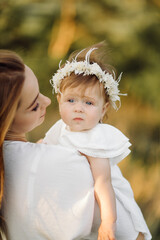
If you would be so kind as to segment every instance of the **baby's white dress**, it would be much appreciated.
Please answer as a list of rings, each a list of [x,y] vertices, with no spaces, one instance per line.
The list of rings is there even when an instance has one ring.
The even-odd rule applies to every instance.
[[[129,183],[123,176],[117,164],[119,162],[127,156],[130,152],[129,148],[131,145],[128,138],[120,131],[114,127],[110,125],[106,124],[100,124],[96,125],[93,129],[85,131],[79,132],[75,132],[69,131],[66,125],[63,120],[59,120],[56,124],[52,126],[48,132],[47,132],[43,142],[49,144],[60,145],[77,150],[77,154],[83,153],[89,156],[95,157],[106,158],[110,159],[111,171],[112,185],[114,189],[116,200],[117,217],[116,226],[116,240],[135,240],[137,237],[139,232],[143,233],[145,237],[145,240],[150,240],[151,236],[150,232],[147,226],[140,209],[135,201],[133,193],[131,187]],[[97,238],[98,229],[100,222],[100,214],[99,207],[95,201],[95,209],[94,213],[92,229],[91,234],[87,237],[81,239],[89,239],[96,240]],[[77,212],[78,210],[78,202],[77,204]]]

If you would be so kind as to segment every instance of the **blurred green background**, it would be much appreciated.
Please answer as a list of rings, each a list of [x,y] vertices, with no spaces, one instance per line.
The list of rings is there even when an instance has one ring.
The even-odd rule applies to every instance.
[[[73,50],[84,48],[88,46],[104,40],[108,43],[108,52],[111,57],[110,62],[117,69],[117,73],[123,72],[123,77],[120,86],[121,92],[128,93],[128,97],[122,97],[122,107],[118,112],[110,111],[107,123],[111,124],[117,127],[129,137],[132,143],[130,156],[121,162],[120,166],[124,175],[130,182],[134,191],[136,199],[142,210],[154,240],[160,239],[160,193],[159,188],[160,176],[159,178],[160,168],[159,158],[160,152],[160,116],[159,112],[160,104],[160,0],[55,0],[0,0],[0,48],[14,50],[24,59],[25,63],[32,68],[39,80],[41,92],[52,98],[52,103],[48,110],[46,119],[42,126],[39,127],[27,135],[30,141],[36,141],[43,137],[48,128],[59,119],[58,108],[55,96],[52,95],[49,80],[58,67],[60,59],[65,60]]]

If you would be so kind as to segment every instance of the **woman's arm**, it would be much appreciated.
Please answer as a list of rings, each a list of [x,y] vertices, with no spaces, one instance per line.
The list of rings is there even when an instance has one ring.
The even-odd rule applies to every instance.
[[[109,160],[104,158],[95,158],[87,156],[87,158],[90,164],[91,169],[95,184],[94,183],[95,196],[100,208],[101,216],[101,224],[99,230],[98,240],[103,239],[107,239],[111,240],[115,239],[115,232],[116,212],[116,208],[115,197],[113,189],[111,182],[111,173]]]

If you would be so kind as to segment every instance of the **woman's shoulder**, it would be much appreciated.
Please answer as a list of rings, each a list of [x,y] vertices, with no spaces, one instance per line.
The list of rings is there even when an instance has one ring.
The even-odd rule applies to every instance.
[[[10,155],[17,153],[15,154],[18,155],[23,155],[27,153],[27,155],[30,155],[36,153],[34,152],[41,154],[41,152],[43,149],[42,145],[37,143],[28,142],[16,141],[5,141],[3,145],[4,154],[6,152]]]
[[[57,235],[61,239],[63,239],[63,233],[59,229],[64,229],[67,234],[67,239],[72,239],[77,235],[78,237],[80,229],[83,231],[90,229],[91,225],[94,206],[94,197],[93,180],[89,165],[85,157],[77,154],[76,151],[57,145],[55,146],[51,145],[31,143],[6,141],[4,144],[6,186],[10,186],[11,192],[9,198],[14,200],[16,195],[16,205],[14,201],[9,201],[10,207],[13,213],[21,210],[24,211],[23,218],[27,224],[32,225],[32,229],[37,231],[37,237],[43,238],[43,235],[50,234],[51,239],[56,239]],[[68,231],[70,222],[74,222],[74,231]],[[29,223],[35,220],[39,228],[35,228],[37,225]]]
[[[63,178],[64,185],[65,183],[66,185],[68,180],[73,181],[76,177],[81,182],[82,178],[86,180],[85,185],[92,186],[92,176],[90,172],[89,164],[85,157],[78,153],[78,155],[76,150],[67,148],[59,145],[53,146],[55,145],[38,144],[34,143],[16,142],[10,142],[6,141],[4,144],[4,159],[6,174],[11,175],[13,174],[16,179],[25,177],[25,179],[29,179],[30,174],[33,174],[37,178],[39,182],[43,180],[43,184],[46,183],[46,186],[52,182],[56,182],[56,179],[64,177]],[[80,185],[84,185],[83,183],[79,183]]]
[[[30,155],[34,154],[39,155],[46,154],[46,152],[50,152],[48,153],[55,152],[57,149],[58,151],[63,149],[64,151],[68,151],[67,149],[61,146],[57,146],[49,145],[42,143],[23,142],[21,142],[23,141],[5,141],[3,145],[3,149],[5,153],[6,152],[12,154],[12,153],[18,155],[23,155],[25,154]]]
[[[3,147],[3,152],[5,161],[26,161],[31,162],[35,159],[41,160],[46,162],[46,163],[54,160],[55,161],[65,161],[67,157],[68,158],[73,160],[78,158],[81,157],[77,155],[77,152],[73,149],[69,149],[65,147],[58,145],[49,145],[42,143],[38,144],[38,143],[25,142],[17,141],[5,141]]]

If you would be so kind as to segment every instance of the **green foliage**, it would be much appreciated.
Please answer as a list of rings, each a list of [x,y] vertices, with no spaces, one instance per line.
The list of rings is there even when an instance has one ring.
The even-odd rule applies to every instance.
[[[75,0],[76,10],[76,16],[75,20],[77,29],[75,38],[70,48],[69,53],[73,50],[85,47],[99,41],[106,40],[109,46],[113,60],[112,64],[116,67],[118,72],[124,71],[124,79],[122,85],[130,95],[141,99],[145,102],[151,105],[157,110],[160,106],[160,95],[158,91],[160,84],[159,78],[160,74],[159,61],[160,63],[160,47],[159,43],[160,39],[160,19],[159,8],[155,5],[156,1],[144,1],[108,0],[102,0],[98,1],[94,0]],[[43,63],[43,75],[45,79],[50,78],[58,65],[58,61],[53,61],[48,57],[47,52],[51,34],[52,26],[54,26],[60,18],[61,4],[64,1],[40,1],[26,0],[12,1],[7,0],[0,3],[0,48],[12,49],[21,54],[24,59],[32,58],[31,65],[40,65],[39,58]],[[43,80],[40,75],[40,84],[43,84]],[[37,69],[39,73],[41,68]]]

